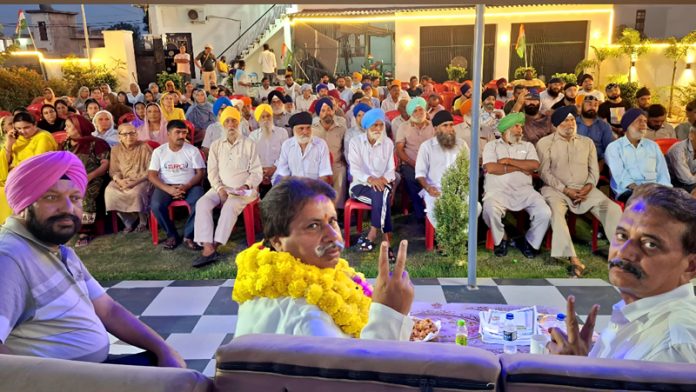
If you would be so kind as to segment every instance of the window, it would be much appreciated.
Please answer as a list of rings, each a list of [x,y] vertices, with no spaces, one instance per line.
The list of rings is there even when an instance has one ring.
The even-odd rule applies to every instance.
[[[646,15],[646,10],[642,9],[641,10],[637,10],[636,15],[635,29],[640,32],[641,36],[644,34],[645,23]]]
[[[46,24],[46,22],[40,21],[42,22],[38,22],[39,32],[41,42],[42,41],[47,41],[48,39]]]

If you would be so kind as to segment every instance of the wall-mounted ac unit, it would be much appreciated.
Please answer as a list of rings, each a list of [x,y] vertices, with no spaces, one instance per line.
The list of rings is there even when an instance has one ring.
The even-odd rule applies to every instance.
[[[207,19],[206,13],[204,8],[191,8],[193,9],[188,9],[187,13],[188,19],[189,19],[191,23],[206,23]]]

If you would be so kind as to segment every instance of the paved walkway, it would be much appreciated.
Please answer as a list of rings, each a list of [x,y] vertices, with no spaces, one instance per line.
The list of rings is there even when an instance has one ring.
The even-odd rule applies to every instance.
[[[214,354],[218,347],[229,342],[234,337],[238,306],[231,298],[231,291],[234,284],[232,280],[171,281],[126,281],[105,283],[109,294],[161,335],[182,354],[189,367],[201,371],[210,377],[214,374],[215,367]],[[480,303],[522,305],[542,305],[565,310],[565,298],[572,293],[577,299],[577,312],[583,319],[595,302],[601,305],[596,330],[601,330],[608,320],[613,304],[620,300],[618,292],[605,281],[597,279],[498,279],[482,278],[478,280],[479,290],[468,291],[465,278],[414,279],[416,301],[436,303]],[[111,354],[121,354],[141,351],[112,337]]]

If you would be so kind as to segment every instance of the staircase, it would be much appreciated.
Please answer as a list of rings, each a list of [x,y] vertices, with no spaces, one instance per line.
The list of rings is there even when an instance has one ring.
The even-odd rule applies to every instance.
[[[278,32],[283,26],[283,22],[286,17],[287,4],[274,4],[260,17],[255,21],[231,44],[219,55],[229,53],[228,58],[238,58],[244,60],[252,53],[262,46],[264,42]]]

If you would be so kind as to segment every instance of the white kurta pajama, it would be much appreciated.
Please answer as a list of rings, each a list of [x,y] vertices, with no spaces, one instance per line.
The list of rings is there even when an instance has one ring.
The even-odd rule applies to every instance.
[[[507,210],[515,211],[526,210],[530,217],[531,224],[525,238],[535,249],[539,249],[549,225],[551,214],[551,210],[542,196],[534,189],[531,176],[519,171],[500,175],[486,173],[485,178],[483,205],[483,219],[492,232],[494,242],[497,246],[503,240],[505,233],[503,219]],[[483,152],[483,165],[490,163],[497,163],[499,159],[508,158],[519,160],[539,160],[535,148],[531,143],[524,141],[514,144],[509,144],[501,138],[487,144]]]
[[[449,167],[453,165],[460,153],[470,157],[470,151],[468,146],[464,140],[458,139],[454,147],[450,149],[443,149],[435,136],[422,143],[419,149],[416,161],[415,178],[425,178],[428,184],[442,191],[442,178]],[[418,194],[424,199],[426,215],[435,228],[437,224],[435,216],[435,204],[439,197],[432,197],[424,188]],[[476,207],[479,215],[481,211],[481,206],[479,202]],[[468,196],[465,202],[468,203]]]
[[[330,316],[315,305],[308,304],[304,298],[279,297],[274,299],[266,298],[256,298],[245,302],[239,306],[237,324],[235,332],[236,337],[248,334],[268,333],[307,336],[341,337],[350,338],[335,323]],[[413,326],[413,321],[408,317],[384,305],[373,302],[370,307],[369,320],[361,332],[360,338],[367,339],[394,340],[409,341]]]

